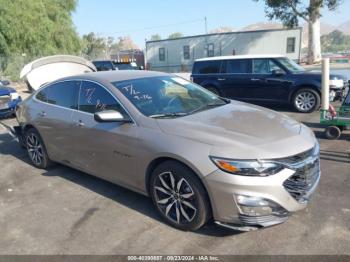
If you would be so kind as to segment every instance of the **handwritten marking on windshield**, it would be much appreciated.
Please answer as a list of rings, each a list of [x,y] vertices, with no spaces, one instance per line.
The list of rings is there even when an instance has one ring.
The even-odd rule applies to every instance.
[[[132,96],[133,99],[138,100],[152,100],[152,96],[151,96],[148,94],[143,94],[135,89],[133,85],[132,84],[124,87],[122,87],[122,90],[125,90],[123,91],[128,93],[126,94]]]

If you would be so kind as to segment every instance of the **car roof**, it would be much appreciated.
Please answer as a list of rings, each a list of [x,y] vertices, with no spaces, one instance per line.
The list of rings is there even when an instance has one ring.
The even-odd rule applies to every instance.
[[[92,80],[112,83],[115,82],[131,80],[150,77],[168,76],[171,75],[166,73],[153,71],[139,70],[118,70],[116,71],[104,71],[98,72],[88,73],[81,75],[73,76],[65,78],[65,80],[80,79]]]
[[[267,54],[263,55],[240,55],[224,56],[220,56],[204,58],[199,59],[195,60],[197,62],[204,61],[208,61],[225,60],[244,59],[249,59],[266,58],[277,58],[286,57],[283,55],[275,55],[277,54],[270,55]]]

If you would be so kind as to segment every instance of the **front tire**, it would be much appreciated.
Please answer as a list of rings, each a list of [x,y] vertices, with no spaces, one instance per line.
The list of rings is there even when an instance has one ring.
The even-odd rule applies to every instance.
[[[308,88],[304,88],[299,90],[298,90],[293,97],[293,103],[294,107],[298,112],[305,113],[309,113],[313,112],[319,108],[320,107],[321,99],[319,94],[315,90]]]
[[[36,129],[32,128],[25,133],[24,141],[26,149],[27,149],[28,155],[33,165],[38,168],[42,169],[46,169],[52,166],[53,162],[49,159],[46,148],[42,139],[40,135]]]
[[[150,180],[150,192],[154,205],[164,220],[169,224],[178,229],[186,231],[194,231],[204,226],[210,217],[210,206],[207,194],[201,182],[189,168],[175,161],[166,161],[158,166],[152,173]]]

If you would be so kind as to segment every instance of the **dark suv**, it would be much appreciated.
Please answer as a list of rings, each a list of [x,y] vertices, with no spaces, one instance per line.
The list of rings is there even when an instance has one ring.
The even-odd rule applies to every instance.
[[[195,61],[191,77],[194,82],[221,96],[239,100],[249,101],[281,103],[293,105],[297,111],[305,113],[313,112],[319,108],[321,100],[321,87],[322,77],[321,73],[313,72],[309,72],[288,58],[280,56],[225,56],[223,57],[215,57],[200,59]],[[342,97],[348,85],[348,81],[343,76],[337,75],[331,75],[330,80],[330,96],[332,100]]]

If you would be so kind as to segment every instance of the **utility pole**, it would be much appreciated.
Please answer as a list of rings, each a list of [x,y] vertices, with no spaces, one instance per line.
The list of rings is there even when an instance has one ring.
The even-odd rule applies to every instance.
[[[208,34],[207,22],[207,18],[206,15],[204,19],[205,25],[205,34]]]

